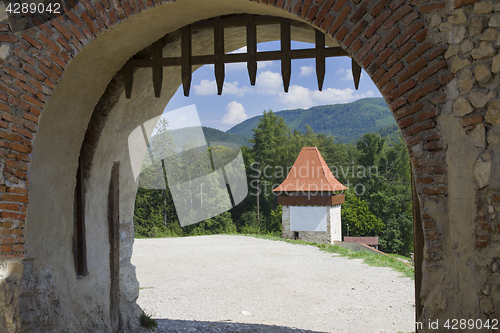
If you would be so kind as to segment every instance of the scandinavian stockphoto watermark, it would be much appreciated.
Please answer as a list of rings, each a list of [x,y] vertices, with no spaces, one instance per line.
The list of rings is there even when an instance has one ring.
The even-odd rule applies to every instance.
[[[294,188],[294,192],[298,190],[312,196],[326,192],[330,192],[330,188],[331,184],[327,183],[325,179],[321,175],[324,171],[322,166],[311,166],[307,160],[306,164],[298,168],[264,165],[259,162],[253,162],[249,167],[251,171],[249,176],[250,180],[250,195],[289,195],[288,189]],[[366,191],[365,185],[361,182],[355,181],[379,176],[379,171],[377,166],[373,166],[367,167],[359,165],[349,165],[347,166],[333,166],[329,168],[335,178],[339,178],[346,179],[344,184],[337,184],[333,186],[335,191],[344,191],[344,185],[349,189],[345,190],[349,193],[353,193],[358,196],[364,195]],[[289,182],[283,192],[271,192],[282,183],[274,180],[286,178],[284,177],[291,176],[297,183]],[[309,183],[301,182],[300,179],[314,179],[318,180],[313,183]]]
[[[139,187],[147,189],[165,190],[168,186],[171,193],[179,220],[181,226],[197,223],[227,211],[242,201],[248,194],[247,180],[243,158],[240,148],[235,144],[224,142],[213,142],[207,143],[195,105],[185,107],[165,113],[142,124],[134,129],[129,136],[128,143],[131,164],[133,173]]]

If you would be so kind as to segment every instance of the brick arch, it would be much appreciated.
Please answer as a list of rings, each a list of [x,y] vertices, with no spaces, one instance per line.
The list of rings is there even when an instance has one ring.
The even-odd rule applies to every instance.
[[[444,256],[445,244],[441,235],[449,233],[449,216],[432,207],[438,206],[447,210],[448,185],[447,180],[447,144],[443,134],[448,123],[437,120],[449,99],[447,85],[454,78],[443,56],[447,46],[432,37],[426,19],[428,13],[446,9],[446,2],[387,0],[374,1],[360,0],[293,0],[243,1],[219,0],[206,4],[191,0],[173,2],[148,0],[112,1],[83,1],[56,19],[43,23],[32,20],[37,25],[17,34],[11,32],[6,22],[0,23],[0,39],[7,47],[8,56],[4,60],[0,96],[3,178],[1,212],[1,248],[3,257],[33,260],[46,256],[50,258],[46,264],[55,264],[59,260],[68,260],[69,253],[53,253],[54,247],[47,246],[39,233],[70,233],[69,224],[56,231],[45,230],[39,212],[59,208],[56,200],[37,201],[38,197],[46,197],[46,191],[62,191],[67,195],[74,187],[78,153],[92,111],[113,76],[129,57],[167,33],[190,23],[218,15],[245,12],[286,17],[308,22],[334,38],[366,71],[380,90],[388,103],[401,129],[413,163],[420,200],[426,203],[421,212],[424,223],[425,240],[424,281],[428,286],[421,297],[432,296],[432,301],[441,297],[437,289],[441,286],[432,273],[447,265]],[[59,220],[72,219],[72,209],[57,213]],[[465,126],[474,125],[473,120],[467,120]],[[48,184],[42,188],[37,184]]]

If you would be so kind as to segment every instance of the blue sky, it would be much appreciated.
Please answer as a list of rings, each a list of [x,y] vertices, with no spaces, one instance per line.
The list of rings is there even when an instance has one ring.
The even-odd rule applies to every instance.
[[[190,97],[185,97],[181,86],[165,108],[164,113],[183,107],[195,104],[202,125],[225,131],[244,120],[261,114],[265,110],[270,110],[276,111],[299,108],[307,108],[318,105],[345,103],[368,97],[381,97],[380,93],[366,73],[362,72],[359,90],[355,90],[351,72],[351,59],[347,57],[337,57],[326,59],[326,75],[322,92],[318,91],[314,59],[292,60],[292,73],[289,92],[285,93],[283,89],[281,74],[281,66],[279,61],[267,62],[259,62],[256,83],[255,87],[250,85],[247,71],[246,63],[236,64],[227,64],[225,68],[225,82],[222,96],[217,95],[213,65],[205,65],[193,73]],[[258,51],[279,50],[279,42],[258,43]],[[292,42],[292,49],[305,48],[314,48],[313,44],[297,42]]]

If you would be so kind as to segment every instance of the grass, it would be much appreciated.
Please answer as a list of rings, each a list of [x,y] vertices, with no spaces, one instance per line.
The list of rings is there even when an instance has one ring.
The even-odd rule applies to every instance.
[[[365,264],[372,266],[383,267],[389,267],[403,274],[403,276],[408,277],[414,280],[414,269],[406,265],[402,262],[400,260],[383,255],[374,253],[369,251],[353,251],[337,245],[327,244],[321,244],[299,240],[295,240],[277,237],[278,236],[256,235],[249,235],[257,238],[281,241],[294,244],[310,245],[315,246],[325,252],[332,253],[336,253],[349,258],[350,259],[363,259]],[[401,257],[407,259],[406,257],[400,256]]]
[[[150,315],[148,315],[144,312],[142,312],[142,313],[140,316],[140,324],[145,327],[153,331],[157,329],[158,325],[157,321]]]

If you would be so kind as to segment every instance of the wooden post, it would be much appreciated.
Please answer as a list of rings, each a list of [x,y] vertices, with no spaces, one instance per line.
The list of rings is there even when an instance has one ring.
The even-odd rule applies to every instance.
[[[318,30],[315,30],[315,38],[316,60],[316,71],[319,91],[322,91],[323,84],[326,70],[325,59],[326,52],[325,51],[325,34]]]
[[[413,214],[414,247],[414,261],[415,283],[415,311],[416,309],[415,318],[415,323],[417,323],[423,311],[423,305],[420,297],[422,282],[422,267],[423,259],[424,239],[420,209],[420,205],[413,169],[411,171],[412,192]]]
[[[181,56],[182,62],[181,69],[182,81],[184,93],[184,96],[188,97],[190,89],[192,74],[191,61],[192,53],[191,30],[189,25],[181,28]]]
[[[251,85],[254,86],[256,82],[257,66],[256,56],[257,50],[256,26],[253,21],[253,15],[248,14],[247,17],[247,67]]]
[[[215,65],[215,74],[217,86],[217,91],[218,95],[222,94],[223,87],[225,75],[224,62],[224,37],[223,28],[221,24],[221,17],[219,17],[214,20],[214,45]]]
[[[74,243],[74,250],[75,268],[77,276],[80,277],[87,275],[86,245],[85,210],[85,195],[84,170],[83,150],[79,157],[79,164],[77,172],[77,179],[75,191],[75,220],[74,235],[73,239]]]
[[[163,78],[163,68],[161,63],[163,44],[162,40],[160,39],[152,45],[153,59],[152,73],[153,75],[153,84],[155,97],[159,98],[160,97]]]
[[[361,72],[361,68],[359,64],[352,58],[352,72],[354,80],[355,88],[357,91],[358,89],[360,80]]]
[[[108,198],[108,219],[109,241],[110,251],[109,255],[110,275],[110,311],[111,327],[113,332],[117,332],[119,328],[120,324],[119,299],[120,294],[119,290],[120,266],[119,268],[120,248],[120,232],[119,228],[120,224],[119,215],[119,170],[120,162],[114,162],[111,175]]]
[[[291,72],[291,60],[290,56],[291,44],[290,23],[291,22],[285,19],[281,19],[281,64],[283,84],[285,92],[288,92],[290,82]]]
[[[133,81],[133,74],[132,69],[129,62],[127,62],[123,68],[122,73],[122,75],[124,83],[126,98],[129,99],[131,98],[132,89]]]

